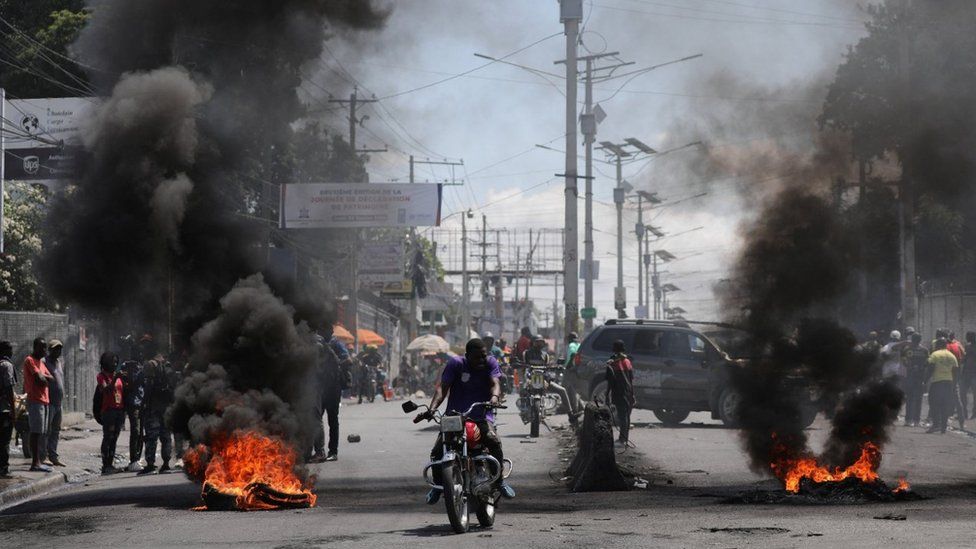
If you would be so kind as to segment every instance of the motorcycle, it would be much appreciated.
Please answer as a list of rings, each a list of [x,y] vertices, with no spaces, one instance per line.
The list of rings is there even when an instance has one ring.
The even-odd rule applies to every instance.
[[[538,437],[540,424],[544,422],[546,416],[555,415],[561,402],[557,396],[548,391],[548,385],[550,381],[555,381],[560,369],[541,362],[530,361],[528,364],[524,364],[524,374],[519,387],[519,396],[517,404],[522,422],[530,424],[530,436],[534,438]]]
[[[450,524],[456,533],[465,533],[469,527],[469,513],[472,507],[481,527],[490,527],[494,524],[496,506],[501,495],[495,484],[501,478],[506,478],[511,474],[513,466],[511,460],[505,459],[500,464],[480,442],[480,433],[475,422],[468,417],[478,405],[487,409],[503,409],[507,407],[486,402],[474,403],[464,414],[453,411],[446,414],[431,410],[427,405],[419,406],[411,400],[402,404],[403,413],[411,413],[423,407],[427,409],[427,420],[439,423],[443,442],[443,457],[438,461],[428,463],[423,470],[423,478],[432,488],[441,488]],[[437,486],[428,474],[435,467],[440,468],[442,484]],[[425,418],[421,415],[414,419],[415,424]]]

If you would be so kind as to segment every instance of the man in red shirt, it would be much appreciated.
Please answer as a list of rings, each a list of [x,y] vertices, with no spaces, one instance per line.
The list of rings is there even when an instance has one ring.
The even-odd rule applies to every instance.
[[[48,386],[53,377],[42,360],[46,352],[46,341],[39,337],[33,341],[32,354],[26,357],[23,365],[24,383],[24,389],[27,395],[27,405],[29,429],[29,444],[32,461],[30,471],[51,472],[51,468],[41,463],[40,441],[44,438],[47,432],[49,420],[49,391]]]
[[[114,353],[106,352],[100,356],[100,371],[96,379],[98,385],[97,389],[101,395],[101,422],[103,430],[103,437],[101,445],[102,466],[102,474],[106,475],[119,472],[113,464],[118,438],[126,416],[123,383],[118,365],[118,358]]]
[[[521,335],[516,344],[513,354],[519,360],[521,360],[523,355],[532,345],[532,337],[531,330],[527,327],[523,327],[521,330]]]
[[[618,442],[625,448],[629,443],[629,433],[631,412],[636,403],[633,382],[634,373],[632,364],[625,352],[625,343],[621,340],[615,340],[612,345],[613,354],[607,362],[605,373],[605,379],[607,383],[606,402],[612,403],[617,412],[619,435]]]

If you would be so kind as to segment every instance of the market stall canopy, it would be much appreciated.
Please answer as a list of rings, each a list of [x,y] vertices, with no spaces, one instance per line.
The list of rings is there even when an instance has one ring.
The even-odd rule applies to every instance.
[[[386,341],[382,336],[371,330],[360,328],[357,332],[359,343],[361,345],[373,345],[380,346],[385,345]]]
[[[432,334],[428,334],[419,337],[409,343],[406,349],[408,351],[419,351],[423,353],[445,353],[450,351],[450,346],[447,341],[440,337]]]
[[[354,341],[354,337],[351,332],[341,325],[336,324],[333,328],[333,333],[335,337],[344,342],[351,343]]]

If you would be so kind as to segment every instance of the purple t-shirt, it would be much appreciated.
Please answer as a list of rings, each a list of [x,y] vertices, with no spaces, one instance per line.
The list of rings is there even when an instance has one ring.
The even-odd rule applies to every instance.
[[[499,364],[494,357],[488,357],[486,366],[479,368],[471,368],[466,357],[461,356],[455,356],[448,361],[441,376],[441,386],[443,390],[448,392],[447,412],[454,411],[464,413],[473,403],[489,401],[492,396],[492,378],[500,378],[502,374]],[[470,419],[494,421],[494,412],[486,413],[484,407],[478,406],[471,413]]]

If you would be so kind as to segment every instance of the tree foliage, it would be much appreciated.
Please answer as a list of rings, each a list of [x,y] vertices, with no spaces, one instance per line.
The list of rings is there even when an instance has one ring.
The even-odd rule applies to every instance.
[[[40,232],[46,211],[47,193],[44,187],[11,182],[7,182],[4,189],[3,223],[4,235],[4,253],[0,255],[0,310],[56,310],[57,306],[45,292],[34,273],[34,259],[41,250],[42,244]]]
[[[14,97],[36,98],[41,97],[68,97],[88,94],[88,79],[83,69],[68,56],[68,48],[88,19],[89,13],[83,0],[0,0],[0,14],[6,22],[0,23],[0,84]]]
[[[899,2],[889,0],[869,8],[868,34],[849,50],[830,87],[820,121],[822,126],[848,131],[853,139],[855,157],[875,163],[892,154],[901,166],[904,180],[911,184],[917,198],[917,274],[924,279],[970,275],[975,264],[971,245],[976,239],[976,193],[972,192],[976,174],[976,110],[971,108],[976,95],[976,3],[965,0],[945,0],[938,2]]]

